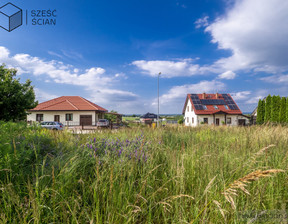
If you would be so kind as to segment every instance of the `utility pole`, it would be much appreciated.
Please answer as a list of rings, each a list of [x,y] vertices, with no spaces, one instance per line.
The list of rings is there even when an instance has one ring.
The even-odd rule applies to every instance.
[[[157,123],[157,127],[159,127],[159,78],[161,74],[161,72],[159,72],[158,77],[158,110]]]

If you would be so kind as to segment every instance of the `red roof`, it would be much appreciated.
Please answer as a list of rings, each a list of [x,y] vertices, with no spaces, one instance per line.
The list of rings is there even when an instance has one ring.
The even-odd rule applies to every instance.
[[[100,111],[107,112],[107,110],[83,98],[79,96],[62,96],[39,104],[33,109],[29,110],[32,111]]]
[[[188,100],[190,100],[191,103],[193,107],[194,112],[198,115],[205,114],[213,114],[222,113],[239,115],[243,114],[233,99],[230,94],[223,94],[227,96],[229,96],[224,98],[222,94],[216,93],[218,94],[210,94],[204,93],[206,94],[187,94],[187,96],[183,110],[184,115],[185,111]],[[193,95],[197,95],[202,106],[205,105],[207,109],[199,110],[201,109],[196,109],[192,99],[191,96]],[[219,108],[215,110],[213,103],[210,105],[204,103],[203,99],[208,100],[219,100],[213,102],[219,102],[215,105]],[[231,101],[233,105],[234,104],[235,104],[237,109],[231,109]],[[230,104],[227,100],[227,97],[228,98],[232,99],[231,100]],[[225,104],[226,105],[228,109],[225,108]]]

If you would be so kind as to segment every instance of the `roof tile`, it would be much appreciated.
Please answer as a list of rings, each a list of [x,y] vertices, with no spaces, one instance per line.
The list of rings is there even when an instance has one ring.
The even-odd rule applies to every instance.
[[[62,96],[39,104],[33,109],[29,110],[32,111],[103,111],[107,111],[106,109],[95,104],[79,96]]]

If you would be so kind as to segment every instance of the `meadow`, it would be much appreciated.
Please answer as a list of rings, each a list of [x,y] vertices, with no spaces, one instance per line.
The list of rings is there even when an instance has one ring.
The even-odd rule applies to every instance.
[[[28,126],[24,123],[2,123],[0,125],[0,223],[199,223],[281,223],[282,217],[278,213],[287,211],[288,201],[287,180],[288,156],[288,128],[284,126],[277,126],[225,127],[204,126],[197,128],[189,128],[178,126],[155,129],[139,127],[116,130],[104,130],[90,134],[74,135],[66,131],[52,131]],[[268,212],[278,214],[276,218],[263,215]],[[260,212],[262,216],[255,217],[255,212]]]

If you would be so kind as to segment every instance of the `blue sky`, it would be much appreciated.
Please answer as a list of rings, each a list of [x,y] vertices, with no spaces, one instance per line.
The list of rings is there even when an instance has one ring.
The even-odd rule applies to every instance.
[[[232,94],[243,112],[251,112],[257,104],[258,99],[270,94],[288,95],[288,41],[288,2],[284,0],[172,0],[159,1],[155,0],[97,1],[50,1],[14,0],[10,2],[23,9],[24,24],[10,33],[0,28],[0,63],[4,63],[9,67],[16,67],[21,80],[31,79],[36,91],[37,99],[41,102],[63,95],[80,95],[108,109],[127,114],[153,112],[157,112],[157,74],[161,71],[160,82],[160,113],[181,113],[187,93],[208,93],[223,92]],[[56,25],[32,25],[31,10],[50,10],[56,10]],[[1,6],[8,2],[0,0]],[[26,10],[28,21],[26,26]]]

